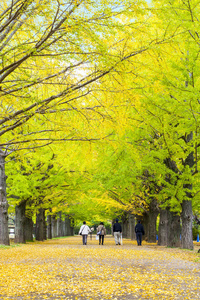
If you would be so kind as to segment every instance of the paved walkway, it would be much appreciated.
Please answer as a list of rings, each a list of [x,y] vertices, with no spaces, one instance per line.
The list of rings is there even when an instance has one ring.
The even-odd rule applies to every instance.
[[[74,299],[81,300],[89,299],[104,300],[111,299],[115,300],[130,299],[200,299],[200,254],[197,254],[197,246],[194,251],[167,248],[145,243],[139,248],[135,242],[124,239],[122,246],[116,246],[113,237],[106,237],[104,246],[99,246],[93,235],[93,240],[88,239],[88,245],[84,247],[81,243],[81,236],[76,236],[63,239],[56,239],[38,243],[32,243],[4,250],[0,248],[0,299]]]

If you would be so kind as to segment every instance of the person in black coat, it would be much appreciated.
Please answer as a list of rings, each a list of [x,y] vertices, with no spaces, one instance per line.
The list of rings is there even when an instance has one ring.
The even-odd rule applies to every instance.
[[[141,223],[140,219],[135,227],[135,230],[137,242],[138,246],[141,246],[142,242],[142,235],[143,235],[145,234],[143,226]]]
[[[118,245],[122,244],[119,242],[121,242],[120,238],[121,239],[122,232],[122,228],[120,224],[121,223],[118,223],[119,220],[118,219],[117,217],[116,222],[113,227],[113,231],[115,240],[115,244]]]

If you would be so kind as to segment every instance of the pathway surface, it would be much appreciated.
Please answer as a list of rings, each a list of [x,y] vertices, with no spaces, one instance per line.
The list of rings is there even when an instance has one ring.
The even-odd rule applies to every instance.
[[[112,237],[106,237],[104,246],[99,246],[95,238],[88,240],[88,246],[81,245],[81,236],[59,239],[49,240],[45,242],[31,243],[17,247],[6,249],[0,249],[0,299],[14,299],[18,300],[27,299],[69,299],[78,300],[89,299],[104,300],[111,299],[115,300],[130,299],[200,299],[200,254],[197,254],[197,250],[200,246],[196,246],[194,251],[161,247],[153,244],[144,244],[139,248],[134,241],[124,239],[123,246],[116,246]]]

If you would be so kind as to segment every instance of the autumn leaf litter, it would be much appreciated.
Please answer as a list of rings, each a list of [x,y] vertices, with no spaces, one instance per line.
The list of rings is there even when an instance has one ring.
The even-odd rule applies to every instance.
[[[0,299],[75,299],[115,299],[119,300],[126,299],[200,299],[200,255],[193,251],[161,247],[151,244],[143,243],[142,247],[137,247],[135,241],[124,240],[124,246],[116,246],[112,237],[106,237],[105,246],[99,246],[96,240],[88,240],[88,246],[81,245],[81,237],[74,237],[56,240],[49,240],[45,242],[29,243],[20,247],[11,248],[6,250],[1,249],[0,262]]]

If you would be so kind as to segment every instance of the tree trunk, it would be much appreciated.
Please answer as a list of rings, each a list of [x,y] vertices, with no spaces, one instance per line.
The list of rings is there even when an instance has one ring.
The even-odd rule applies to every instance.
[[[58,211],[57,222],[57,237],[61,237],[62,235],[62,225],[61,214],[63,213],[59,212]]]
[[[70,226],[70,236],[74,236],[74,227],[72,226]]]
[[[15,237],[14,242],[17,243],[26,243],[25,234],[25,219],[26,219],[25,215],[26,205],[26,201],[23,201],[16,205],[15,210]]]
[[[148,224],[147,241],[150,243],[156,243],[156,233],[157,235],[156,227],[157,217],[159,212],[157,202],[158,201],[154,198],[152,198],[149,206],[148,219]]]
[[[51,214],[47,215],[47,237],[48,239],[52,239],[52,228],[51,219],[51,215],[49,215]]]
[[[63,236],[67,236],[71,235],[71,224],[69,216],[65,214],[65,216],[63,224]]]
[[[52,215],[51,221],[52,227],[52,238],[58,237],[57,236],[57,221],[55,215]]]
[[[71,234],[70,221],[69,216],[65,216],[66,231],[66,233],[65,231],[66,236],[70,236]]]
[[[181,244],[180,241],[181,228],[180,223],[180,216],[179,216],[173,212],[172,213],[169,209],[168,212],[168,227],[167,242],[167,246],[170,247],[180,247]]]
[[[25,240],[28,241],[33,241],[33,222],[32,218],[26,217],[25,218]]]
[[[128,213],[127,222],[127,238],[130,239],[130,231],[131,233],[130,228],[130,220],[129,215]]]
[[[167,246],[167,242],[168,228],[168,211],[166,208],[165,210],[161,209],[160,212],[159,230],[158,235],[158,245],[163,246]]]
[[[114,237],[113,227],[115,223],[115,220],[112,220],[111,231],[111,233]]]
[[[156,224],[158,213],[154,211],[154,212],[152,211],[150,212],[149,213],[149,217],[148,232],[147,241],[150,243],[156,243]]]
[[[44,210],[41,208],[40,208],[38,213],[36,217],[36,240],[41,241],[45,240],[44,239],[44,219],[43,221],[44,217]]]
[[[128,230],[128,224],[127,215],[125,214],[122,218],[122,227],[123,237],[126,238],[127,238]]]
[[[69,216],[70,224],[70,236],[74,236],[74,227],[75,221],[74,223],[74,218],[70,217]]]
[[[192,249],[193,251],[193,243],[192,224],[192,215],[193,217],[192,210],[192,202],[190,201],[184,200],[181,205],[182,207],[182,211],[181,215],[182,223],[181,242],[181,247],[185,249]]]
[[[65,217],[63,223],[63,232],[64,236],[67,236],[67,216],[65,213]]]
[[[8,204],[6,194],[6,184],[5,165],[5,156],[2,150],[0,148],[0,244],[9,245],[10,245],[9,237],[8,224]]]
[[[158,238],[158,245],[172,247],[180,247],[180,235],[181,231],[180,222],[180,216],[179,216],[173,212],[170,211],[169,208],[164,209],[166,210],[161,210],[160,213],[159,233]]]
[[[43,239],[46,240],[47,240],[47,224],[45,218],[45,209],[43,209]]]
[[[192,192],[192,183],[188,183],[190,184],[184,184],[184,188],[188,189],[187,190],[186,193],[188,200],[183,200],[182,205],[181,203],[182,209],[181,217],[182,221],[182,225],[181,242],[181,247],[187,249],[193,249],[193,244],[192,223],[193,219],[192,204],[192,193],[188,191],[191,190]],[[190,152],[188,156],[186,158],[184,162],[184,166],[189,166],[191,173],[195,162],[194,159],[194,153]],[[193,134],[192,132],[186,136],[186,143],[190,143],[193,138]]]
[[[130,238],[131,240],[135,240],[136,239],[135,230],[135,216],[130,214],[129,215],[129,228]]]
[[[145,233],[143,237],[144,240],[147,241],[149,234],[149,215],[145,212],[142,217],[138,216],[137,217],[137,223],[138,221],[138,220],[142,220],[142,224],[144,228]]]

